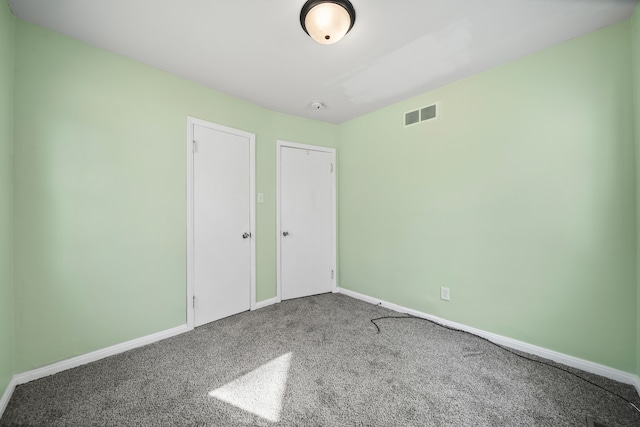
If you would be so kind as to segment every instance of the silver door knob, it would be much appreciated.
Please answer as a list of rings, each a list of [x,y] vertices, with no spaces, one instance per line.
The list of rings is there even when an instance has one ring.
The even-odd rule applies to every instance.
[[[281,234],[286,237],[287,236],[289,235],[289,232],[287,231],[285,231]]]
[[[247,239],[247,238],[251,237],[251,233],[247,233],[245,232],[242,236],[243,239]]]

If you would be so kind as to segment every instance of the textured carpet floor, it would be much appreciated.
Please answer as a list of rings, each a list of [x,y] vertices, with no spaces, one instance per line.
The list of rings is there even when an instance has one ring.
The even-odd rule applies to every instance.
[[[284,302],[256,311],[239,314],[195,329],[191,332],[16,387],[0,425],[145,426],[195,425],[202,426],[344,426],[585,426],[587,414],[610,427],[640,425],[640,415],[625,402],[564,372],[522,359],[473,336],[448,330],[417,319],[380,319],[380,335],[369,319],[397,313],[341,295],[327,294]],[[640,404],[640,400],[633,387],[568,368]]]

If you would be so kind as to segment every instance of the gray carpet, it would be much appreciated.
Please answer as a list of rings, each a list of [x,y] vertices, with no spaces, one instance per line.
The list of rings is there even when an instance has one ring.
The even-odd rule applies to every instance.
[[[198,426],[571,426],[585,426],[587,415],[608,426],[640,426],[640,414],[625,402],[564,372],[522,359],[473,336],[448,330],[417,319],[387,319],[378,321],[382,332],[378,334],[369,319],[397,313],[341,295],[328,294],[283,302],[257,311],[239,314],[195,329],[191,332],[17,387],[1,421],[0,425],[145,426],[193,425]],[[568,368],[638,404],[640,400],[635,390],[630,386]]]

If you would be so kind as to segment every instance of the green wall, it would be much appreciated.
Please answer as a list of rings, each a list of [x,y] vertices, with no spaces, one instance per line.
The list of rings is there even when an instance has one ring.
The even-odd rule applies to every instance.
[[[340,263],[340,286],[345,288],[455,321],[630,372],[636,372],[636,299],[634,138],[630,22],[624,22],[339,125],[340,177],[339,185]],[[439,119],[403,129],[403,113],[438,101],[441,115]],[[451,302],[440,301],[440,285],[451,288]]]
[[[14,352],[13,259],[13,139],[13,76],[14,54],[14,17],[5,1],[0,1],[0,8],[0,395],[1,397],[14,372]]]
[[[334,147],[337,140],[336,126],[275,113],[22,21],[16,24],[15,133],[15,255],[17,371],[23,371],[183,324],[186,317],[186,165],[186,115],[256,133],[257,191],[265,194],[265,204],[257,204],[257,295],[259,301],[276,296],[275,243],[275,139],[282,139]]]
[[[0,20],[0,99],[9,101],[1,106],[0,202],[15,214],[0,218],[0,232],[9,236],[0,250],[0,391],[13,374],[180,325],[185,323],[185,127],[187,114],[257,134],[257,192],[265,193],[265,203],[257,205],[257,249],[258,301],[275,297],[275,139],[339,147],[339,286],[629,372],[640,372],[640,282],[636,282],[636,174],[634,162],[634,114],[639,145],[639,111],[633,109],[632,45],[638,62],[638,10],[633,19],[337,126],[275,113],[19,20],[15,24],[15,76],[12,90],[14,17],[6,9]],[[406,129],[402,127],[402,113],[438,101],[442,115],[436,120]],[[451,302],[439,300],[439,286],[451,288]],[[13,110],[15,154],[11,163]],[[636,72],[636,104],[640,85]]]
[[[634,114],[635,130],[636,164],[636,225],[640,224],[640,170],[637,168],[640,164],[640,5],[637,5],[631,21],[632,25],[632,50],[634,85],[634,97],[635,105]],[[637,263],[637,305],[636,316],[637,320],[636,339],[637,347],[636,351],[637,365],[636,373],[640,376],[640,251],[636,247]],[[640,242],[640,227],[637,228],[637,242]]]

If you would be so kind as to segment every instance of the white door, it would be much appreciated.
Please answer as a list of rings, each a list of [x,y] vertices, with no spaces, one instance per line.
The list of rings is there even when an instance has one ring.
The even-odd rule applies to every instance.
[[[252,278],[252,171],[253,138],[251,134],[219,126],[193,124],[193,295],[194,325],[199,326],[250,309]]]
[[[334,181],[333,176],[335,151],[321,147],[301,146],[286,146],[279,142],[279,170],[280,222],[279,226],[280,254],[280,282],[282,299],[289,299],[334,291],[335,275]]]

